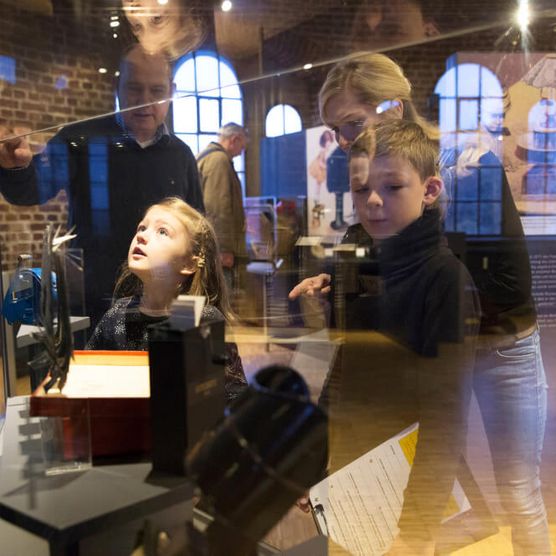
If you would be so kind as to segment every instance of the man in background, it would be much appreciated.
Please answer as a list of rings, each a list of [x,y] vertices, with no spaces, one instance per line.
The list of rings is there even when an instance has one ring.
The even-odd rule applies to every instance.
[[[238,288],[239,275],[241,267],[245,264],[247,257],[245,216],[243,206],[243,198],[241,184],[233,165],[233,158],[240,155],[245,149],[248,141],[248,137],[245,128],[233,122],[226,124],[221,128],[216,142],[212,142],[198,155],[197,160],[203,194],[203,198],[207,217],[212,224],[218,238],[221,251],[221,258],[229,288]]]

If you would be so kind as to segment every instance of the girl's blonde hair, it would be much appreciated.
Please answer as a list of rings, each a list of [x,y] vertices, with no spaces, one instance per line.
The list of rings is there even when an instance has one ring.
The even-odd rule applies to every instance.
[[[431,138],[438,139],[440,134],[436,126],[429,123],[419,114],[412,101],[412,86],[404,74],[402,68],[390,58],[380,53],[360,53],[335,65],[329,72],[319,92],[319,109],[322,121],[327,122],[326,107],[331,98],[348,91],[354,95],[360,103],[377,106],[386,101],[401,100],[403,104],[403,119],[415,122],[421,126]]]
[[[227,288],[220,259],[220,253],[215,233],[211,225],[205,217],[181,199],[177,197],[168,197],[146,209],[145,214],[154,207],[158,207],[168,211],[180,221],[185,228],[188,238],[188,250],[187,255],[194,264],[195,270],[192,274],[186,276],[177,294],[204,296],[208,304],[213,306],[220,310],[226,318],[232,318]],[[142,294],[142,281],[130,271],[126,262],[123,267],[114,289],[114,298]]]

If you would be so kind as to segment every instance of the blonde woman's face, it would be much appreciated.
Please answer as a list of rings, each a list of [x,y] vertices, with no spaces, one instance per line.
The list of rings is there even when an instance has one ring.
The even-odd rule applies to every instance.
[[[346,90],[345,92],[339,93],[329,99],[325,106],[325,123],[334,133],[337,141],[339,145],[343,150],[347,151],[358,135],[366,128],[377,124],[386,117],[386,113],[377,114],[377,106],[363,103],[350,91]]]

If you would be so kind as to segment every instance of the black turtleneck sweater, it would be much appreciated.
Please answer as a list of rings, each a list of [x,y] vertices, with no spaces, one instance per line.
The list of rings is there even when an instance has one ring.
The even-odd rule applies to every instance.
[[[325,395],[331,419],[331,458],[333,471],[399,432],[415,421],[419,421],[419,438],[414,462],[405,494],[400,526],[402,536],[434,536],[450,494],[465,442],[467,413],[470,398],[475,339],[479,320],[479,303],[469,274],[463,265],[443,243],[438,210],[430,210],[396,236],[384,241],[372,251],[374,258],[361,267],[358,276],[359,292],[346,296],[346,342],[328,384],[330,389]],[[345,239],[350,242],[363,231],[360,226],[351,229]]]

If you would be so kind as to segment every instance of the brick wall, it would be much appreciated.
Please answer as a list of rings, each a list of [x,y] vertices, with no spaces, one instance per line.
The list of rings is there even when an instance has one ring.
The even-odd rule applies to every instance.
[[[113,109],[113,89],[114,49],[101,29],[108,27],[91,17],[78,21],[70,12],[50,16],[38,15],[0,3],[0,19],[2,26],[0,37],[0,55],[12,58],[15,62],[15,81],[0,78],[0,125],[36,131],[77,120]],[[4,269],[13,268],[18,253],[30,252],[34,255],[40,254],[43,231],[47,222],[64,225],[67,218],[66,196],[62,193],[41,207],[19,207],[8,204],[0,195],[0,233]],[[29,137],[34,152],[38,152],[56,130],[52,130],[34,133]],[[108,67],[111,71],[104,75],[97,72],[100,66]]]

